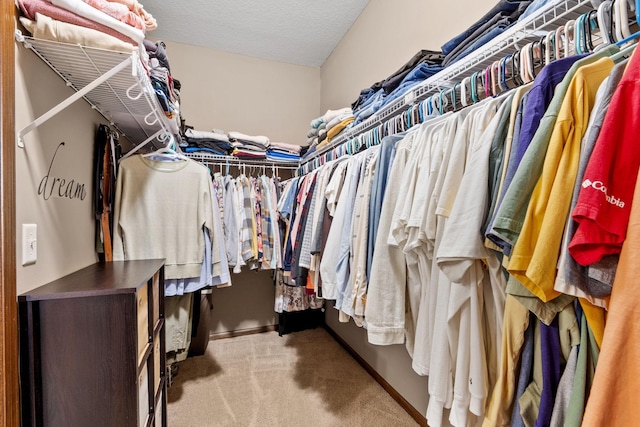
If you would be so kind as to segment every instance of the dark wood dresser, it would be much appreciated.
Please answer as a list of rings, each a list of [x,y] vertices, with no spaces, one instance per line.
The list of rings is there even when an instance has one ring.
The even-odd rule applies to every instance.
[[[145,260],[101,263],[92,265],[19,296],[21,409],[23,426],[166,426],[165,343],[164,316],[164,260]]]

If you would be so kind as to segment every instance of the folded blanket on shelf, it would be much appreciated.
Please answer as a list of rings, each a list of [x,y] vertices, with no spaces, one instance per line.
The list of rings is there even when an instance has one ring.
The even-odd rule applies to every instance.
[[[235,157],[249,159],[266,159],[266,152],[259,152],[240,149],[234,149],[232,155]]]
[[[214,147],[203,147],[189,146],[184,148],[183,147],[183,151],[187,153],[196,153],[201,152],[208,153],[216,155],[228,155],[228,152],[218,149]]]
[[[326,143],[329,144],[333,138],[334,138],[339,134],[351,123],[355,120],[353,116],[351,117],[346,119],[337,124],[327,131],[327,134]]]
[[[319,128],[324,121],[324,118],[322,117],[318,117],[320,118],[313,119],[310,123],[311,128]]]
[[[301,156],[278,150],[274,150],[270,149],[266,153],[266,159],[274,161],[289,162],[298,162]]]
[[[143,31],[118,20],[80,0],[50,0],[51,3],[76,14],[109,27],[123,34],[132,39],[139,44],[143,41],[145,36]]]
[[[134,45],[123,41],[104,33],[88,28],[55,20],[47,16],[36,13],[36,21],[30,20],[24,17],[20,17],[20,22],[35,38],[60,42],[80,45],[129,53],[136,49]]]
[[[136,0],[109,0],[110,2],[123,4],[127,6],[129,10],[135,13],[142,19],[145,24],[147,31],[151,31],[157,28],[157,22],[153,16],[145,10],[143,6]]]
[[[323,116],[323,120],[326,124],[327,123],[331,122],[334,118],[343,114],[349,113],[353,113],[351,108],[350,107],[346,107],[336,110],[327,110],[327,111]]]
[[[234,141],[230,143],[233,148],[234,148],[256,152],[265,152],[266,148],[262,146],[256,145],[251,144],[238,141]]]
[[[282,151],[286,151],[294,154],[298,154],[299,155],[301,150],[301,146],[297,145],[280,142],[271,142],[270,145],[270,149],[273,149]]]
[[[344,121],[354,117],[353,113],[350,111],[339,115],[335,117],[330,121],[328,122],[326,128],[328,133],[334,127],[340,123]]]
[[[265,148],[269,146],[269,138],[265,136],[252,136],[248,135],[238,132],[229,132],[229,140],[236,140],[248,142],[258,144],[264,146]]]
[[[189,138],[209,139],[211,140],[229,143],[229,139],[227,135],[214,132],[205,131],[201,131],[189,128],[185,132],[185,136]]]
[[[108,15],[124,23],[146,32],[146,26],[141,17],[129,10],[128,6],[120,3],[112,2],[105,0],[82,0],[83,2]]]
[[[58,21],[76,25],[102,32],[117,38],[123,41],[136,46],[137,42],[114,29],[90,19],[84,17],[62,8],[54,5],[46,0],[18,0],[18,4],[23,15],[27,18],[34,21],[36,20],[36,13],[40,13],[53,19]]]

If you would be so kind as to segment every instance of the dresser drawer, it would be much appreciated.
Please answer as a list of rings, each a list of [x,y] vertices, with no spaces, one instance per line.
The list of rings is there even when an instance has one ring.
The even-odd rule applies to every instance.
[[[149,415],[150,409],[149,384],[148,371],[146,363],[138,377],[138,402],[139,426],[147,426],[147,419]]]
[[[148,294],[148,284],[144,284],[139,290],[137,294],[137,331],[138,353],[138,364],[142,361],[150,338],[149,327],[149,317]]]
[[[152,324],[154,328],[157,324],[160,318],[160,301],[161,297],[160,288],[160,277],[159,272],[153,276],[152,283],[152,301],[153,299],[152,306],[153,307],[152,314],[153,318],[152,319]]]
[[[161,375],[161,361],[162,353],[161,355],[160,337],[156,336],[154,340],[154,348],[153,352],[154,368],[153,374],[154,380],[154,396],[156,396],[161,383],[162,376]],[[163,330],[159,332],[163,334]]]

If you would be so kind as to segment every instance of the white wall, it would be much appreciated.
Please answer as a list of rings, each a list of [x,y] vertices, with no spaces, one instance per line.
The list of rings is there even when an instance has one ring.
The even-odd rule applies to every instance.
[[[80,100],[25,136],[25,149],[16,148],[17,293],[22,293],[96,262],[94,246],[94,222],[92,208],[92,172],[94,137],[98,124],[104,122],[103,117],[93,111],[84,100]],[[73,93],[55,73],[33,53],[18,45],[16,51],[16,133],[30,122]],[[59,148],[50,172],[50,176],[45,196],[49,195],[52,184],[56,178],[65,179],[65,188],[70,180],[84,185],[86,196],[84,200],[59,197],[59,184],[48,200],[38,193],[38,188],[43,178],[47,173],[54,153],[59,144],[64,141],[65,145]],[[22,267],[22,223],[37,223],[37,264]]]
[[[172,75],[182,83],[181,98],[181,109],[186,122],[199,130],[210,130],[214,128],[254,135],[267,135],[271,140],[304,145],[311,118],[317,117],[320,105],[320,69],[256,58],[172,42],[166,42]]]

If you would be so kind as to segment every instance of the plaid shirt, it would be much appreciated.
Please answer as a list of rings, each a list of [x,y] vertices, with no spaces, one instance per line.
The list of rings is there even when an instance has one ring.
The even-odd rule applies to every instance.
[[[266,177],[262,175],[257,181],[258,187],[262,196],[261,201],[262,237],[263,259],[263,269],[271,269],[271,261],[273,256],[274,240],[272,225],[272,216],[270,198],[270,193],[268,185],[265,181]]]
[[[252,203],[250,182],[243,174],[237,181],[241,187],[243,195],[243,203],[244,217],[241,234],[242,238],[242,257],[245,262],[257,258],[257,247],[254,246],[255,224],[255,220]]]

